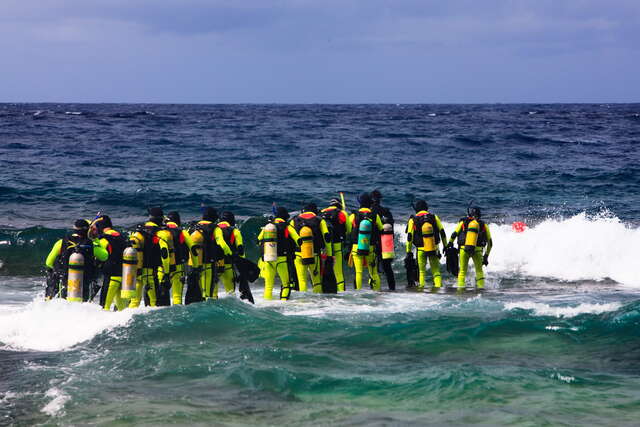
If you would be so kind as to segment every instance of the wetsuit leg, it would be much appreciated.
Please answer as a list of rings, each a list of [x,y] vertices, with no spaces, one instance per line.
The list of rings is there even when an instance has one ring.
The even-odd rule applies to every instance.
[[[306,276],[307,266],[302,263],[302,258],[297,253],[294,263],[295,263],[297,278],[298,276],[299,288],[299,292],[307,292],[307,283]]]
[[[360,290],[362,288],[363,270],[364,270],[365,256],[359,255],[354,251],[352,253],[352,258],[355,270],[355,284],[356,290]]]
[[[175,267],[175,271],[171,272],[172,303],[174,305],[178,305],[182,304],[184,273],[184,264],[176,264]]]
[[[217,298],[217,293],[214,295],[212,291],[214,264],[212,263],[205,263],[203,266],[202,271],[200,275],[200,286],[204,300],[205,299]]]
[[[130,308],[138,308],[142,299],[142,294],[145,289],[149,298],[150,306],[156,306],[156,302],[155,283],[154,276],[155,272],[153,268],[142,268],[140,274],[137,278],[136,283],[136,293],[135,297],[131,298],[129,305]]]
[[[287,260],[285,256],[278,257],[278,259],[276,266],[276,270],[280,279],[281,284],[280,300],[288,300],[290,296],[291,288],[289,285],[289,273],[287,264]]]
[[[392,266],[393,259],[382,259],[381,262],[386,279],[389,290],[395,290],[396,286],[395,282],[395,278]]]
[[[438,257],[434,255],[428,256],[428,258],[431,271],[433,279],[433,286],[436,288],[440,288],[442,283],[440,269],[440,261]]]
[[[336,279],[338,292],[345,292],[345,286],[343,266],[343,243],[333,243],[332,245],[334,260],[334,272]]]
[[[108,311],[111,309],[111,306],[114,301],[119,312],[125,308],[125,302],[120,296],[122,277],[120,276],[111,276],[108,285],[104,303],[103,308]]]
[[[262,274],[264,278],[264,300],[272,300],[273,297],[272,294],[275,281],[276,269],[276,262],[271,261],[269,262],[262,262]]]
[[[417,261],[419,273],[419,281],[418,290],[423,290],[426,282],[426,265],[428,256],[424,252],[424,251],[419,249],[417,252]]]
[[[221,279],[225,289],[226,293],[229,295],[235,294],[234,274],[233,269],[233,265],[229,263],[224,263],[224,270],[221,275]],[[217,288],[217,283],[216,286]]]
[[[463,249],[461,249],[459,253],[459,271],[457,283],[457,287],[460,289],[465,289],[465,282],[468,266],[469,256],[468,252]]]
[[[368,269],[370,280],[371,288],[375,291],[380,291],[381,287],[381,280],[378,271],[377,260],[377,256],[374,249],[376,248],[372,247],[370,253],[366,257],[368,265]]]
[[[484,289],[484,282],[483,263],[482,265],[483,259],[483,248],[477,247],[473,255],[473,259],[476,275],[476,285],[477,289]]]

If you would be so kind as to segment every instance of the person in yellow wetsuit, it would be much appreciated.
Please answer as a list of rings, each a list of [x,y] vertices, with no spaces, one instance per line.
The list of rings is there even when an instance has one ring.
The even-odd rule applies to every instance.
[[[123,253],[128,244],[128,240],[120,233],[112,228],[112,221],[108,215],[100,215],[91,224],[89,231],[89,236],[93,238],[97,238],[100,244],[109,254],[109,256],[102,269],[103,273],[103,283],[100,295],[100,304],[104,310],[110,311],[113,302],[119,311],[125,309],[128,303],[128,300],[121,298],[122,275],[123,265]]]
[[[162,209],[158,207],[149,208],[149,218],[147,222],[138,226],[137,228],[130,236],[131,245],[138,251],[138,274],[136,282],[136,293],[130,300],[129,307],[134,308],[139,307],[141,301],[145,290],[145,302],[149,305],[155,307],[157,304],[157,284],[161,282],[164,278],[164,274],[170,270],[170,248],[168,242],[162,238],[161,227],[164,217]]]
[[[322,283],[320,257],[322,251],[324,250],[327,256],[332,256],[330,241],[331,236],[325,220],[317,216],[318,210],[316,203],[309,203],[303,207],[303,212],[291,220],[290,222],[300,237],[299,241],[300,245],[296,250],[295,265],[299,288],[299,292],[307,292],[307,271],[311,277],[313,293],[322,293]],[[304,226],[311,229],[313,247],[309,258],[303,258],[304,252],[302,246],[306,238],[300,233]]]
[[[225,288],[227,294],[235,294],[235,274],[233,268],[233,257],[238,256],[244,258],[245,256],[242,235],[240,231],[235,225],[235,217],[233,213],[229,211],[223,211],[214,234],[217,245],[222,250],[223,258],[218,261],[217,267],[221,272],[220,277]],[[213,298],[217,298],[218,294],[218,283],[216,283],[213,292]]]
[[[359,210],[350,215],[349,220],[351,227],[351,243],[352,241],[351,257],[355,270],[355,286],[358,291],[362,288],[362,282],[364,266],[368,267],[370,287],[374,290],[379,291],[381,286],[380,278],[377,269],[375,244],[380,241],[379,234],[383,229],[383,225],[380,216],[376,214],[371,210],[372,200],[369,193],[362,193],[358,199],[360,204]],[[369,235],[365,237],[360,225],[365,220],[371,223]],[[366,248],[359,243],[367,241],[368,247]]]
[[[334,258],[334,264],[333,266],[337,284],[337,292],[345,292],[345,285],[343,263],[346,240],[346,237],[351,234],[351,224],[348,220],[348,215],[340,200],[334,198],[331,199],[327,208],[321,210],[320,216],[325,220],[329,228],[331,236],[329,240]]]
[[[441,254],[438,250],[438,244],[442,242],[443,252],[446,244],[446,234],[442,225],[440,218],[436,215],[428,211],[428,206],[426,200],[419,200],[413,205],[416,213],[409,218],[407,225],[407,240],[406,249],[407,257],[413,257],[412,246],[417,247],[417,262],[419,274],[419,281],[418,290],[423,290],[425,285],[426,277],[426,264],[428,259],[431,270],[434,288],[440,288],[442,283],[440,268],[440,260]],[[425,231],[426,235],[422,233]]]
[[[447,247],[452,246],[457,236],[459,255],[459,272],[457,282],[457,286],[459,290],[464,290],[469,258],[473,259],[476,275],[476,286],[479,290],[484,288],[484,278],[483,265],[488,265],[488,260],[493,244],[490,231],[488,226],[485,222],[481,220],[481,209],[475,205],[468,210],[468,216],[460,220],[451,236]]]
[[[290,298],[291,288],[290,276],[297,273],[294,271],[289,271],[289,258],[295,256],[295,250],[299,237],[294,227],[286,221],[289,219],[289,214],[286,208],[281,206],[276,209],[276,214],[274,220],[270,222],[276,227],[276,233],[275,240],[277,261],[264,261],[265,253],[265,243],[265,229],[263,228],[258,237],[259,244],[262,249],[263,258],[261,261],[261,275],[264,279],[265,284],[264,293],[264,299],[269,300],[273,299],[272,293],[275,282],[276,273],[279,275],[281,283],[280,300],[287,300]]]
[[[56,241],[48,255],[45,262],[47,278],[47,285],[44,298],[48,300],[57,297],[67,299],[67,282],[70,256],[75,252],[81,253],[84,257],[83,294],[83,301],[88,301],[92,296],[92,285],[96,278],[96,261],[106,261],[109,255],[107,251],[101,247],[97,240],[92,240],[87,236],[90,222],[84,219],[77,219],[74,224],[73,230],[63,238]]]
[[[170,268],[170,277],[172,297],[172,305],[178,305],[182,304],[182,299],[184,283],[185,270],[185,266],[189,259],[190,253],[192,253],[194,245],[188,232],[182,229],[180,214],[176,211],[170,211],[165,219],[165,226],[167,231],[171,233],[173,243],[174,251]]]
[[[199,277],[200,290],[202,295],[202,299],[208,300],[213,298],[213,294],[214,284],[217,280],[216,264],[221,257],[221,251],[216,242],[215,238],[216,222],[218,219],[218,213],[216,209],[212,207],[202,207],[202,220],[195,225],[195,230],[191,233],[192,247],[189,263]]]

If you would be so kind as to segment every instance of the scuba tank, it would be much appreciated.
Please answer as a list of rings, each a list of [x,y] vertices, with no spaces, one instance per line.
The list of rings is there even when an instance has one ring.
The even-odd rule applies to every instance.
[[[82,253],[74,252],[69,259],[67,290],[67,301],[82,302],[83,300],[83,285],[84,267],[85,261]]]
[[[426,255],[434,255],[436,252],[436,246],[434,230],[432,224],[426,221],[422,224],[421,231],[422,235],[423,245],[422,249]]]
[[[393,259],[395,255],[394,250],[394,239],[393,226],[388,223],[383,225],[383,230],[381,233],[381,245],[382,259]]]
[[[136,293],[136,280],[138,264],[138,251],[132,247],[127,247],[123,253],[122,283],[121,293],[121,297],[125,299],[129,299],[134,297]]]
[[[263,261],[270,262],[277,261],[278,256],[277,253],[277,229],[276,225],[272,223],[268,223],[264,228],[264,250]]]
[[[479,222],[475,219],[469,222],[467,227],[464,245],[464,249],[466,252],[473,253],[477,244],[480,226]]]
[[[370,251],[371,240],[372,222],[368,219],[364,219],[360,222],[358,231],[357,254],[360,255],[368,255]]]
[[[315,263],[313,234],[311,227],[304,225],[300,230],[299,235],[302,242],[300,246],[301,252],[302,264],[306,265],[310,265]]]

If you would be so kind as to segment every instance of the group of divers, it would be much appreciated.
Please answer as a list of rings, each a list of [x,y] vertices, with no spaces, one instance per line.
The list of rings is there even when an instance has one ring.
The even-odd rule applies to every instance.
[[[127,234],[117,231],[108,215],[98,214],[93,221],[82,219],[76,220],[72,231],[56,242],[46,259],[46,299],[63,298],[72,301],[92,301],[97,297],[104,310],[138,308],[143,300],[148,307],[187,304],[217,298],[220,280],[227,294],[235,294],[237,284],[241,298],[254,302],[249,285],[260,277],[264,280],[264,300],[272,300],[276,274],[281,279],[280,300],[289,300],[292,291],[307,292],[310,277],[313,293],[339,293],[345,291],[344,262],[355,269],[355,290],[361,290],[365,266],[368,271],[370,288],[381,291],[380,270],[384,272],[389,290],[396,290],[392,262],[395,257],[392,213],[381,204],[382,196],[378,190],[358,196],[359,208],[348,214],[343,194],[330,200],[329,206],[320,211],[314,203],[307,203],[300,214],[292,218],[283,206],[272,206],[273,213],[257,238],[261,255],[257,265],[246,258],[243,237],[231,211],[224,211],[219,215],[215,208],[202,206],[202,219],[184,229],[177,211],[164,213],[161,207],[148,208],[149,218]],[[491,234],[488,225],[482,221],[480,207],[470,206],[448,240],[440,218],[430,211],[425,199],[413,202],[415,213],[408,219],[405,264],[408,286],[420,291],[425,289],[428,262],[431,272],[433,291],[442,288],[440,258],[445,254],[447,270],[457,278],[457,290],[464,290],[469,260],[473,260],[475,268],[475,288],[484,288],[483,265],[487,265],[492,246]],[[103,277],[102,284],[97,284],[100,273]]]

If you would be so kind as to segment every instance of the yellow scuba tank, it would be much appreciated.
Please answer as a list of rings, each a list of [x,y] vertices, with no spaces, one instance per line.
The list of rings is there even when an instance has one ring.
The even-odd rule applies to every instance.
[[[474,219],[468,223],[467,228],[465,239],[464,249],[468,252],[474,252],[478,239],[480,226],[478,221]]]
[[[301,252],[302,264],[306,265],[315,264],[314,250],[313,237],[313,232],[311,228],[307,226],[303,226],[300,230],[299,234],[301,242]]]
[[[269,222],[264,228],[264,234],[263,238],[264,248],[263,260],[267,262],[272,262],[277,261],[277,228],[275,224]]]
[[[80,252],[76,252],[70,255],[68,266],[67,298],[68,301],[83,302],[83,286],[84,264],[84,257]]]
[[[122,280],[121,297],[125,299],[133,298],[136,294],[136,280],[138,264],[138,251],[132,247],[126,247],[123,253],[123,261]]]
[[[423,250],[425,254],[430,255],[434,255],[436,252],[435,233],[432,224],[426,221],[422,225],[421,229],[423,244],[422,250]]]

